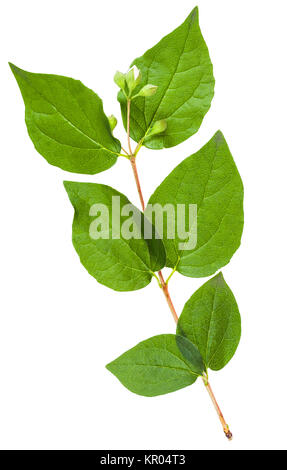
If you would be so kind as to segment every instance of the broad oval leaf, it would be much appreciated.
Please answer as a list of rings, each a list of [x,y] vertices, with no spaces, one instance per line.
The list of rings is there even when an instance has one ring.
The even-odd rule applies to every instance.
[[[114,165],[121,148],[120,142],[113,137],[108,119],[104,113],[102,101],[92,90],[86,87],[79,81],[64,76],[30,73],[10,64],[11,69],[16,79],[21,91],[25,105],[25,119],[29,135],[36,149],[49,163],[67,171],[78,173],[93,174],[103,171]]]
[[[175,335],[169,334],[155,336],[139,343],[138,345],[128,351],[106,366],[108,370],[114,374],[126,388],[137,394],[145,396],[156,396],[172,392],[180,389],[192,384],[196,381],[197,377],[202,375],[204,371],[204,367],[202,359],[196,347],[187,338],[180,338]]]
[[[206,367],[215,370],[220,370],[228,363],[233,356],[239,343],[241,334],[241,320],[240,315],[236,301],[232,292],[224,280],[222,273],[220,273],[208,281],[192,295],[185,305],[178,322],[177,333],[187,338],[197,346],[205,363]]]
[[[203,148],[193,155],[187,158],[172,171],[156,190],[149,200],[149,204],[159,204],[163,207],[167,204],[171,204],[174,208],[176,214],[175,221],[175,235],[174,239],[168,239],[167,228],[167,217],[165,217],[163,236],[167,257],[167,266],[172,267],[177,266],[177,271],[184,275],[192,277],[202,277],[211,275],[228,263],[240,244],[243,227],[243,187],[241,179],[222,132],[218,131],[214,136]],[[182,204],[188,214],[190,205],[194,205],[196,212],[196,224],[189,220],[188,235],[183,241],[176,230],[181,221],[178,215],[178,204]],[[190,245],[187,240],[195,239]]]
[[[184,23],[146,52],[143,56],[136,59],[132,64],[137,66],[141,70],[142,78],[139,86],[133,91],[135,95],[143,85],[150,84],[158,86],[156,94],[150,97],[136,97],[131,104],[131,116],[130,129],[131,137],[137,142],[144,138],[156,121],[167,120],[167,128],[163,133],[149,137],[144,142],[145,146],[152,149],[158,149],[174,146],[184,141],[198,131],[203,119],[209,108],[214,94],[214,84],[213,69],[206,44],[200,30],[198,18],[198,8],[195,8],[187,18]],[[126,126],[126,110],[127,106],[125,95],[121,91],[118,96],[121,106],[123,120]]]
[[[75,211],[73,226],[73,243],[81,262],[90,274],[100,283],[117,291],[130,291],[140,289],[149,284],[154,272],[162,268],[165,263],[165,252],[162,240],[153,238],[145,241],[143,231],[145,218],[141,212],[122,194],[110,187],[103,184],[70,182],[66,181],[64,185]],[[130,226],[133,238],[127,239],[124,230],[126,224],[125,232],[128,232]],[[100,229],[102,238],[98,238],[97,230]],[[122,213],[124,205],[129,212]]]

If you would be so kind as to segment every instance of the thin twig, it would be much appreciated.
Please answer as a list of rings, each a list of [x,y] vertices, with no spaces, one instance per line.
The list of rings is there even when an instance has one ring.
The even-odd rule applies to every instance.
[[[167,283],[165,281],[161,271],[159,271],[158,274],[161,282],[162,288],[164,294],[169,307],[175,321],[176,324],[178,321],[178,316],[175,309],[170,296]]]
[[[136,163],[135,157],[132,155],[131,154],[130,159],[131,165],[132,167],[135,180],[137,187],[138,192],[142,208],[143,212],[145,209],[145,205],[142,193],[141,186],[139,180]]]
[[[216,400],[210,385],[209,382],[202,378],[204,384],[206,388],[213,403],[215,409],[218,415],[224,431],[226,437],[230,440],[232,440],[232,434],[225,420],[218,404]]]
[[[145,209],[145,205],[143,197],[136,164],[136,155],[142,145],[138,145],[134,154],[131,149],[130,138],[130,101],[128,98],[127,103],[127,126],[128,146],[130,154],[129,156],[131,163],[136,184],[143,212]],[[208,378],[205,374],[202,378],[204,385],[208,392],[221,423],[226,437],[230,440],[232,439],[232,434],[225,420],[217,402],[214,395],[208,380]],[[158,272],[159,277],[160,285],[169,307],[175,322],[177,324],[178,320],[178,316],[175,309],[169,293],[168,282],[171,276],[175,272],[176,267],[165,282],[163,275],[161,271]]]

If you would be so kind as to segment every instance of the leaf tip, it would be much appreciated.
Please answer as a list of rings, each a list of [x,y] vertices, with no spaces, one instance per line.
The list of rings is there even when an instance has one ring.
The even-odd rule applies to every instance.
[[[217,282],[217,283],[224,284],[225,284],[225,280],[222,272],[220,271],[215,277],[215,278]]]
[[[14,76],[18,83],[19,85],[19,79],[24,78],[26,78],[27,74],[28,73],[24,70],[18,67],[14,64],[10,62],[8,62],[10,68]]]
[[[223,275],[221,271],[213,277],[210,281],[217,287],[215,288],[225,287],[227,285]]]
[[[224,136],[221,130],[219,130],[215,133],[214,138],[217,142],[219,142],[224,141],[224,139],[225,141]]]
[[[215,134],[212,139],[215,143],[217,147],[221,146],[222,145],[226,145],[227,147],[227,143],[225,138],[222,132],[223,131],[218,130]]]
[[[14,63],[8,62],[8,64],[13,74],[15,74],[16,71],[17,73],[18,67],[13,64]]]
[[[197,20],[198,20],[199,16],[199,9],[197,5],[191,12],[189,16],[190,21]]]
[[[75,184],[75,182],[71,181],[65,181],[67,180],[63,181],[63,184],[65,189],[68,194],[70,194]]]
[[[115,375],[113,371],[113,361],[105,365],[105,367],[108,371],[114,375]]]
[[[78,183],[73,181],[63,181],[63,184],[66,191],[69,199],[71,203],[75,210],[76,210],[76,203],[78,195],[77,186]]]

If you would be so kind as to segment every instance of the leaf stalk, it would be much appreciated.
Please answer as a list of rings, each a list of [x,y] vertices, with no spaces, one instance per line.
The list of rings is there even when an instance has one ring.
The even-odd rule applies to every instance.
[[[180,258],[178,258],[177,262],[173,269],[168,277],[165,282],[166,282],[166,284],[167,286],[171,278],[177,269],[177,268]]]

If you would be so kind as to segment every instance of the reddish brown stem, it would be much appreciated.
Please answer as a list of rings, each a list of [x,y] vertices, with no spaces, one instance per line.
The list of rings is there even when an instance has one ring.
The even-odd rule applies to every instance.
[[[177,324],[178,321],[178,316],[175,309],[173,304],[169,293],[168,286],[165,281],[164,279],[161,271],[158,272],[158,273],[162,288],[164,294],[167,302],[172,314],[174,319]]]
[[[169,293],[168,286],[165,281],[163,275],[161,271],[158,272],[158,273],[163,292],[165,296],[167,302],[172,313],[173,317],[176,323],[178,321],[178,317],[173,304]],[[141,204],[143,212],[145,209],[145,205],[143,197],[140,183],[137,170],[136,164],[136,160],[134,156],[131,156],[130,159],[136,184]]]
[[[128,143],[130,154],[130,159],[137,188],[143,212],[145,210],[145,206],[138,174],[136,164],[136,159],[131,149],[130,140],[130,102],[128,99],[127,108],[127,127]],[[214,395],[206,376],[202,377],[205,387],[209,394],[216,411],[218,415],[224,431],[226,437],[230,440],[232,439],[232,434],[225,420],[217,402]],[[161,270],[158,273],[162,290],[176,324],[178,321],[178,316],[175,309],[169,293],[168,286],[163,276]]]
[[[207,379],[207,383],[203,377],[203,381],[206,388],[209,394],[215,408],[218,415],[224,431],[226,437],[230,440],[232,440],[232,434],[225,420],[218,404],[216,400],[210,385]]]
[[[136,164],[136,160],[134,156],[130,156],[130,160],[133,171],[134,176],[138,192],[143,212],[145,209],[145,205],[142,193],[141,186],[139,180]]]

